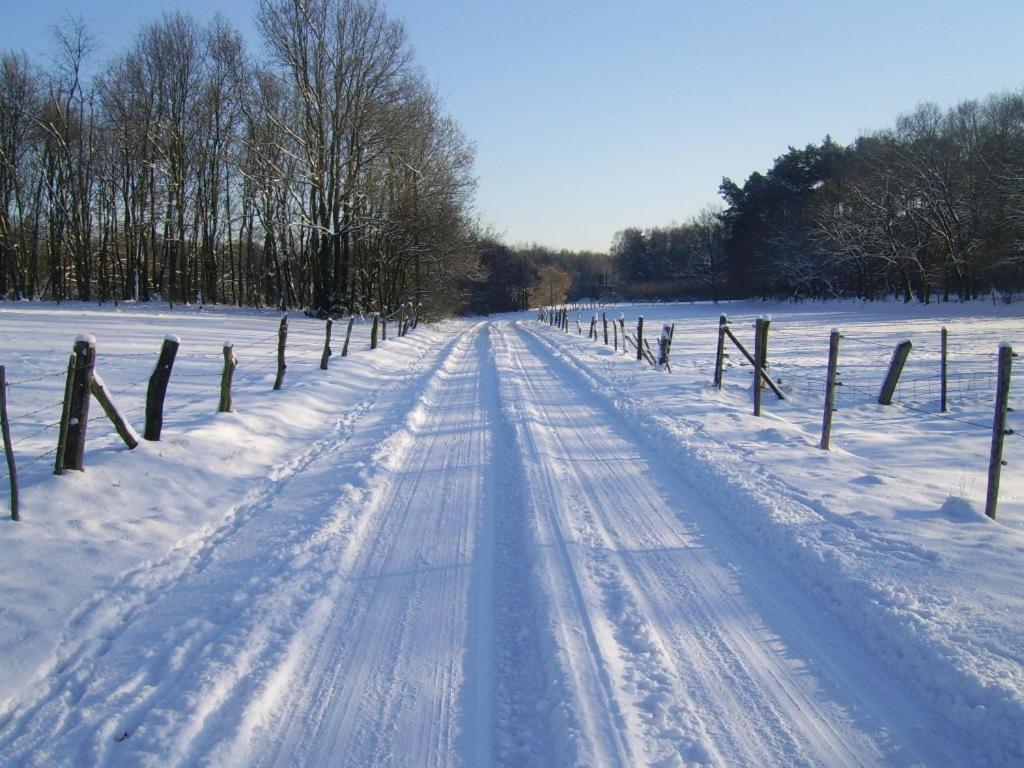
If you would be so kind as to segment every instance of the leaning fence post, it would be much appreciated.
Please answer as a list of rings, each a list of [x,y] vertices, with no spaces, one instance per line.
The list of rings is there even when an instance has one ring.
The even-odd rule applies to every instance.
[[[728,319],[725,314],[721,314],[719,320],[719,324],[714,377],[714,384],[715,388],[721,389],[723,385],[725,346],[726,331],[728,324]]]
[[[639,361],[643,359],[642,351],[643,341],[643,328],[644,320],[643,316],[638,316],[637,325],[637,334],[636,338],[637,348],[637,355],[636,359]]]
[[[947,365],[948,361],[948,333],[947,329],[944,325],[941,329],[941,357],[940,370],[941,374],[940,391],[940,412],[947,412],[947,377],[948,369]]]
[[[11,521],[20,521],[19,509],[18,486],[16,467],[7,410],[5,367],[0,364],[0,432],[3,440],[10,484]]]
[[[69,469],[84,470],[84,450],[90,400],[90,385],[95,364],[96,348],[95,338],[91,336],[79,336],[74,344],[75,364],[74,373],[70,396],[63,466]]]
[[[90,386],[90,392],[100,405],[107,417],[114,426],[116,431],[128,448],[132,450],[138,446],[138,435],[126,420],[112,400],[100,375],[95,370]]]
[[[911,340],[905,340],[895,347],[887,374],[879,394],[878,403],[884,405],[890,405],[903,369],[912,348]]]
[[[281,390],[286,370],[285,353],[288,328],[288,318],[285,314],[281,319],[279,328],[278,341],[277,366],[277,372],[273,388],[275,390]]]
[[[380,316],[380,313],[375,312],[372,317],[373,321],[371,331],[371,344],[370,349],[374,351],[377,347],[377,339]]]
[[[180,341],[177,336],[167,335],[165,339],[155,368],[149,379],[146,402],[145,413],[144,438],[149,441],[159,441],[162,428],[163,408],[167,387]]]
[[[994,520],[996,516],[1001,470],[1004,463],[1002,456],[1005,435],[1013,433],[1006,427],[1012,363],[1014,355],[1011,345],[1004,341],[999,348],[997,385],[990,457],[985,514]]]
[[[77,355],[72,353],[69,358],[62,409],[62,413],[59,428],[54,470],[54,474],[59,475],[63,474],[65,466],[64,457],[67,441],[68,425],[70,420],[71,398],[74,383],[75,371],[77,364]]]
[[[224,342],[223,348],[224,366],[221,379],[220,396],[218,408],[218,412],[230,412],[232,409],[232,386],[233,376],[238,360],[233,351],[233,346],[230,340]]]
[[[342,357],[346,357],[348,352],[349,344],[350,339],[354,323],[354,316],[350,318],[347,328],[345,340],[341,354]]]
[[[326,322],[324,346],[321,359],[320,367],[323,371],[328,369],[328,361],[332,353],[330,345],[333,321],[329,317]]]
[[[841,337],[839,329],[832,329],[830,337],[828,367],[826,380],[824,408],[820,448],[829,451],[832,420],[835,409],[835,391],[837,379],[839,346]]]

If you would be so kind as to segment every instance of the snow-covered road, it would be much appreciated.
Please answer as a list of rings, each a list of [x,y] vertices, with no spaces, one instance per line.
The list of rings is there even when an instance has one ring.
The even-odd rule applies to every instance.
[[[44,687],[21,703],[0,728],[0,763],[7,765],[413,766],[964,765],[976,762],[978,746],[866,649],[861,639],[729,521],[722,508],[732,498],[712,475],[692,481],[693,463],[680,462],[555,353],[549,340],[526,322],[490,321],[472,325],[343,412],[302,455],[275,470],[210,530],[130,573],[77,611]]]

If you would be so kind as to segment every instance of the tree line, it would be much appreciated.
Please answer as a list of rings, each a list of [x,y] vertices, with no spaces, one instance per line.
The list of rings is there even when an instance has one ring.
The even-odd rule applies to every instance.
[[[847,146],[828,138],[800,149],[790,147],[765,174],[754,172],[740,185],[725,177],[719,189],[726,206],[706,210],[682,224],[648,229],[628,228],[616,234],[611,250],[618,286],[625,295],[707,299],[761,297],[798,299],[844,297],[871,299],[895,295],[907,301],[966,300],[994,292],[1009,295],[1024,288],[1024,93],[1008,93],[964,102],[945,111],[928,103],[899,118],[893,128],[863,135]]]
[[[588,251],[555,250],[534,243],[509,246],[491,233],[481,233],[476,239],[480,271],[478,279],[466,286],[466,311],[476,314],[519,311],[534,307],[557,305],[567,302],[608,298],[613,292],[611,266],[607,254]]]
[[[204,27],[185,14],[170,13],[139,31],[129,47],[95,75],[85,76],[95,49],[84,22],[69,20],[55,30],[54,64],[44,69],[20,52],[6,51],[0,59],[0,296],[11,298],[166,301],[306,308],[319,315],[393,307],[407,300],[425,301],[433,312],[451,311],[463,304],[463,285],[479,271],[470,208],[475,188],[473,146],[442,106],[412,55],[404,28],[372,0],[257,0],[256,21],[268,54],[263,60],[250,54],[239,32],[219,16]]]

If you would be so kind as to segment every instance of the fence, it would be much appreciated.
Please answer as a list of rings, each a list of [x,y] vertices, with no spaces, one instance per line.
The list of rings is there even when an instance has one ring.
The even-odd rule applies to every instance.
[[[12,520],[20,520],[17,454],[29,456],[19,464],[23,472],[45,461],[52,461],[54,474],[84,467],[86,433],[98,423],[108,419],[129,450],[138,444],[139,436],[132,425],[142,425],[144,440],[159,441],[165,417],[165,399],[172,382],[193,402],[207,396],[220,413],[233,410],[233,390],[251,389],[273,374],[272,390],[284,388],[288,359],[318,359],[320,370],[328,370],[332,350],[332,320],[326,320],[322,334],[289,331],[287,316],[283,316],[271,332],[238,345],[226,340],[220,350],[189,349],[177,336],[166,336],[158,352],[108,352],[93,337],[79,336],[67,364],[20,377],[14,375],[16,367],[0,365],[0,432],[3,440]],[[359,322],[373,323],[369,348],[378,349],[377,328],[385,341],[389,321],[393,321],[393,335],[403,337],[417,327],[422,305],[407,303],[388,315],[376,314]],[[340,357],[348,356],[356,317],[347,318]],[[107,386],[106,379],[121,382],[114,388]],[[18,403],[27,401],[32,404],[23,411]],[[90,410],[91,401],[96,401],[102,408]],[[38,450],[48,440],[52,447]],[[145,363],[155,359],[152,370]]]
[[[992,349],[997,354],[949,349],[949,331],[944,326],[934,338],[904,340],[894,347],[890,341],[831,330],[827,354],[808,364],[792,364],[785,357],[768,355],[770,316],[758,317],[749,331],[734,326],[724,314],[719,319],[714,361],[713,387],[722,389],[726,378],[742,370],[750,377],[754,416],[761,415],[763,392],[770,390],[780,400],[799,396],[819,398],[821,413],[820,449],[829,450],[836,412],[853,405],[899,409],[914,417],[940,420],[961,430],[983,430],[991,436],[985,513],[993,519],[996,515],[1001,471],[1006,446],[1024,447],[1024,439],[1009,426],[1012,360],[1018,356],[1007,343]],[[624,314],[617,321],[622,337],[621,352],[646,361],[653,368],[671,372],[669,357],[675,324],[662,326],[656,358],[644,334],[644,317],[637,317],[635,335],[629,335]],[[994,403],[990,419],[950,412],[950,406],[976,405]],[[859,356],[870,359],[869,365],[844,367],[842,348],[857,344]],[[591,317],[589,339],[608,345],[608,339],[599,333],[604,313]],[[548,319],[566,310],[555,309],[541,314]],[[617,337],[613,336],[613,352],[620,349]],[[582,335],[583,325],[577,317],[577,334]],[[569,333],[567,321],[559,326]]]

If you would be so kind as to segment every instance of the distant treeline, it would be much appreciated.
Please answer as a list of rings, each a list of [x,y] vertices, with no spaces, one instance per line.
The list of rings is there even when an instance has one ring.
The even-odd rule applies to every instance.
[[[611,248],[618,288],[624,295],[715,299],[726,297],[820,298],[845,296],[872,299],[894,295],[909,301],[968,299],[991,292],[1012,293],[1024,288],[1024,92],[965,102],[945,112],[929,103],[898,119],[894,128],[860,137],[849,147],[827,138],[819,145],[788,149],[766,174],[754,173],[740,186],[726,177],[719,188],[727,207],[707,210],[683,224],[644,230],[631,228],[617,234]]]
[[[462,287],[477,271],[476,247],[468,212],[474,190],[472,145],[443,111],[434,90],[413,58],[403,28],[372,0],[257,0],[255,17],[269,56],[263,61],[247,51],[240,34],[219,17],[205,28],[181,13],[169,14],[142,29],[129,47],[94,76],[84,74],[96,57],[87,26],[73,19],[56,28],[53,64],[44,69],[22,53],[4,52],[0,61],[0,297],[98,300],[135,299],[309,308],[319,314],[396,305],[411,298],[426,302],[433,313],[457,309],[463,304]]]
[[[480,272],[479,279],[465,285],[466,310],[472,313],[485,313],[524,310],[531,307],[556,304],[586,298],[592,299],[607,298],[617,292],[611,282],[611,264],[606,254],[586,251],[576,252],[565,250],[557,251],[535,244],[508,246],[492,235],[481,235],[477,242]]]

